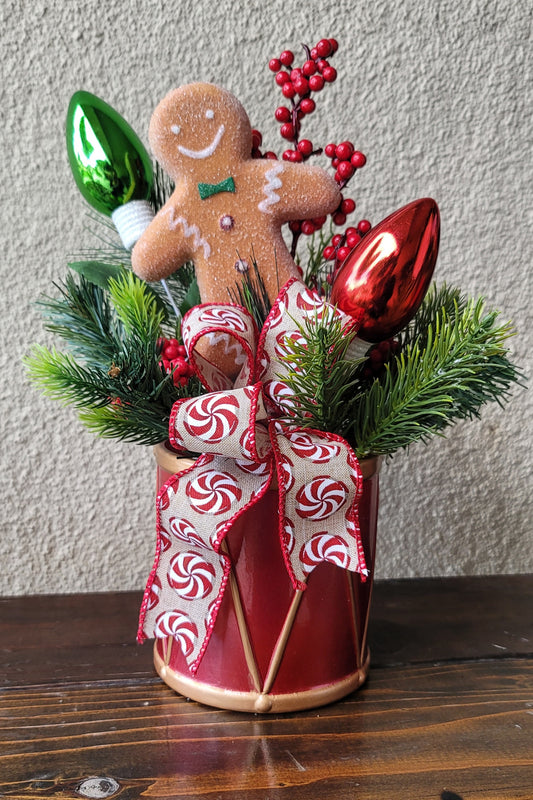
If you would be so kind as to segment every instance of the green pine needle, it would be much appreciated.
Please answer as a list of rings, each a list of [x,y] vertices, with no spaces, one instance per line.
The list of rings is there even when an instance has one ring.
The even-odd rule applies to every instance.
[[[509,359],[505,344],[514,331],[509,323],[499,324],[497,312],[485,312],[483,300],[463,300],[457,290],[444,287],[439,290],[433,288],[409,328],[402,336],[402,351],[386,368],[383,378],[374,381],[361,395],[352,424],[347,433],[359,458],[374,454],[389,454],[416,441],[426,441],[433,435],[440,434],[455,421],[479,416],[480,407],[491,400],[503,404],[508,398],[512,384],[520,382],[522,376]]]

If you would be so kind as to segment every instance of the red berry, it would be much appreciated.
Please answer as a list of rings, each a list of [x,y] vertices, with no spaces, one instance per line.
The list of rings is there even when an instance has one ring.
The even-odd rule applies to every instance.
[[[373,347],[369,354],[369,358],[372,363],[377,366],[381,366],[383,363],[383,358],[381,352],[377,346]]]
[[[335,156],[332,160],[332,167],[335,169],[337,169],[340,163],[341,163],[339,159],[336,157]]]
[[[359,168],[363,167],[366,163],[366,157],[363,153],[359,151],[355,151],[351,157],[351,163],[355,168]]]
[[[180,375],[185,375],[189,374],[189,366],[186,360],[182,357],[178,357],[172,360],[172,365],[175,371]]]
[[[294,233],[300,233],[301,227],[301,223],[298,221],[292,220],[294,221],[289,222],[289,229]]]
[[[282,159],[286,161],[291,161],[292,159],[292,150],[285,150],[282,155]]]
[[[304,63],[302,69],[303,75],[309,77],[317,72],[317,66],[314,60],[310,59]]]
[[[302,234],[307,235],[312,235],[315,231],[315,226],[312,221],[308,220],[306,220],[302,222],[301,226],[301,230]]]
[[[288,122],[281,125],[280,132],[281,136],[289,141],[293,141],[295,138],[295,129],[292,123]]]
[[[301,163],[304,159],[302,154],[298,150],[295,150],[291,151],[291,156],[290,160],[293,162],[297,163]]]
[[[361,220],[358,224],[357,229],[360,234],[364,235],[370,231],[372,226],[369,220],[363,219],[365,220]]]
[[[291,81],[288,73],[284,71],[280,71],[276,74],[275,79],[276,83],[280,86],[283,86],[287,81]]]
[[[337,77],[337,70],[333,67],[328,65],[327,67],[323,69],[322,74],[325,81],[331,83],[335,81]]]
[[[269,69],[273,72],[278,72],[281,68],[282,65],[280,60],[276,58],[274,58],[269,61]]]
[[[351,248],[355,247],[359,242],[361,240],[361,236],[356,232],[350,234],[346,236],[346,244]]]
[[[281,106],[276,109],[275,114],[275,118],[279,123],[287,122],[291,121],[291,116],[292,118],[291,112],[287,107]]]
[[[312,91],[319,91],[323,89],[324,83],[324,78],[320,75],[316,74],[309,78],[309,86]]]
[[[316,62],[318,71],[321,75],[323,72],[323,70],[329,66],[328,62],[324,59],[320,59]]]
[[[285,98],[291,99],[295,96],[296,90],[292,82],[288,81],[282,85],[282,92]]]
[[[343,235],[341,234],[336,234],[332,237],[331,244],[335,247],[336,247],[341,244],[341,243],[343,239]]]
[[[303,77],[303,73],[301,69],[299,68],[295,68],[291,70],[290,74],[290,78],[293,82],[297,79]]]
[[[339,164],[337,168],[337,173],[341,176],[342,180],[348,180],[354,173],[355,169],[352,165],[350,161],[342,160]]]
[[[178,356],[183,357],[181,358],[186,358],[187,354],[186,346],[182,345],[178,345],[177,348],[178,352]]]
[[[357,228],[353,227],[348,227],[345,231],[345,235],[347,236],[358,233]]]
[[[320,217],[312,219],[315,226],[315,228],[319,229],[320,228],[324,225],[327,219],[327,216],[322,216]]]
[[[356,205],[354,200],[350,198],[345,198],[347,199],[343,199],[341,206],[341,211],[347,215],[351,213],[355,210]]]
[[[294,54],[290,50],[286,50],[281,53],[280,58],[281,59],[279,59],[284,66],[289,67],[293,62],[294,58]]]
[[[324,247],[323,254],[323,256],[325,260],[333,260],[335,257],[335,247],[331,245]]]
[[[262,157],[261,151],[257,148],[252,148],[251,154],[252,158],[257,159]]]
[[[327,157],[331,158],[335,157],[336,147],[337,146],[333,143],[329,143],[325,146],[324,151]]]
[[[337,254],[337,260],[340,264],[341,263],[345,260],[350,253],[352,249],[348,246],[343,246],[338,249]]]
[[[310,55],[311,59],[316,61],[319,56],[317,49],[315,47],[310,50]]]
[[[338,226],[341,226],[345,224],[346,220],[346,215],[341,212],[335,212],[332,217],[333,223]]]
[[[323,39],[318,42],[316,46],[316,50],[318,55],[323,58],[327,58],[332,52],[332,45],[328,39]]]
[[[300,102],[300,108],[303,114],[308,114],[312,113],[315,109],[316,105],[314,100],[310,98],[303,98]]]
[[[309,84],[306,78],[302,77],[296,79],[293,84],[296,91],[301,97],[309,93]]]
[[[266,151],[268,152],[265,152],[263,157],[270,160],[278,160],[278,158],[275,152],[271,151]]]
[[[337,40],[333,38],[329,38],[329,42],[331,46],[332,50],[332,53],[335,53],[338,49],[338,44]]]
[[[262,141],[262,134],[256,129],[252,129],[252,147],[257,149],[261,147]]]
[[[163,349],[162,354],[165,360],[171,361],[176,358],[180,355],[177,345],[167,344]]]
[[[354,152],[354,147],[349,141],[345,141],[336,146],[336,155],[340,160],[344,161],[350,159]]]
[[[307,139],[303,139],[297,145],[298,149],[302,154],[304,156],[310,156],[313,151],[313,145],[311,141]]]

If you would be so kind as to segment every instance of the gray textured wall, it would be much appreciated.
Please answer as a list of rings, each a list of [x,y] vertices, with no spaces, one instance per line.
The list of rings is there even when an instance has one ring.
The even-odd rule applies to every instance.
[[[289,0],[239,4],[224,0],[168,3],[154,0],[64,2],[59,0],[4,0],[0,10],[2,45],[2,198],[0,323],[2,327],[2,520],[0,593],[6,594],[141,588],[151,566],[154,544],[152,455],[147,449],[98,440],[82,429],[73,412],[40,397],[25,381],[19,360],[32,341],[49,342],[32,302],[65,272],[67,257],[89,244],[84,207],[71,178],[64,145],[64,118],[70,95],[80,87],[101,96],[126,117],[145,141],[151,110],[169,89],[194,79],[223,83],[242,100],[252,119],[275,149],[281,149],[272,113],[280,100],[266,62],[284,48],[334,35],[342,47],[334,60],[341,77],[321,100],[324,109],[309,125],[317,140],[352,138],[369,158],[353,187],[360,214],[376,222],[411,199],[430,194],[439,202],[442,215],[442,245],[436,277],[485,298],[517,323],[518,335],[511,344],[515,360],[526,369],[532,348],[531,219],[531,8],[527,0],[505,2],[444,0],[421,5],[420,0],[318,3]],[[382,576],[437,575],[530,571],[533,567],[531,539],[531,392],[516,391],[508,409],[486,408],[482,421],[458,425],[447,438],[396,456],[383,472],[378,573]]]

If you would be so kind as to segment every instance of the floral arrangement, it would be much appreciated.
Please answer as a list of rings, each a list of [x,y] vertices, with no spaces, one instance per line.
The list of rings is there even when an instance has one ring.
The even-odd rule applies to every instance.
[[[331,61],[337,50],[337,41],[323,38],[312,48],[304,47],[304,62],[297,68],[293,52],[286,50],[268,63],[284,99],[274,112],[287,147],[282,153],[281,162],[303,164],[323,154],[330,161],[340,198],[332,212],[315,218],[292,220],[283,227],[304,284],[319,297],[349,311],[356,324],[349,331],[344,324],[316,319],[300,327],[300,338],[285,342],[285,382],[297,400],[289,412],[293,423],[343,436],[359,458],[378,454],[389,455],[419,440],[426,441],[460,419],[477,416],[483,403],[494,400],[502,403],[521,376],[509,359],[506,344],[513,332],[510,323],[500,323],[497,311],[486,310],[482,299],[466,298],[458,288],[433,284],[428,291],[438,245],[438,212],[432,207],[406,241],[399,241],[400,255],[384,257],[369,269],[369,254],[385,233],[395,235],[402,226],[390,218],[374,228],[365,218],[346,226],[356,204],[346,193],[357,172],[365,166],[366,158],[349,140],[319,146],[301,135],[317,108],[317,98],[338,77]],[[35,345],[26,359],[27,372],[43,393],[76,407],[83,423],[100,435],[151,445],[167,439],[169,419],[175,402],[207,391],[190,363],[182,337],[182,316],[201,302],[194,265],[189,261],[163,281],[148,282],[132,273],[130,248],[114,241],[111,223],[104,218],[134,199],[151,205],[150,218],[164,206],[175,187],[157,163],[153,168],[142,145],[123,119],[99,99],[80,91],[69,108],[67,138],[72,169],[80,190],[98,212],[99,246],[68,265],[69,273],[55,285],[56,294],[39,299],[47,328],[67,344],[67,352]],[[248,308],[260,330],[273,304],[255,262],[227,288],[227,300]],[[389,282],[410,278],[410,285],[379,308],[384,269]],[[414,282],[405,252],[416,258],[429,234],[432,238],[413,297]],[[264,151],[262,134],[252,130],[251,158],[278,161],[273,150]],[[357,277],[357,295],[349,288]],[[433,230],[429,232],[428,213],[432,214]]]
[[[506,350],[513,326],[455,287],[432,283],[439,243],[439,211],[433,199],[415,200],[373,226],[366,218],[350,223],[357,204],[347,193],[367,157],[348,139],[322,146],[303,136],[321,93],[338,77],[331,62],[339,47],[334,39],[321,39],[314,48],[304,46],[301,67],[288,49],[268,63],[284,99],[274,112],[285,147],[280,157],[268,150],[237,99],[218,86],[197,83],[176,89],[160,102],[152,117],[149,136],[155,165],[131,127],[106,103],[85,91],[74,94],[67,114],[67,150],[76,184],[96,213],[98,245],[73,262],[53,293],[38,300],[48,329],[66,344],[65,351],[35,345],[25,360],[30,379],[47,395],[74,406],[84,424],[100,436],[153,445],[169,467],[156,500],[157,552],[141,605],[138,641],[156,636],[155,665],[164,680],[187,696],[239,710],[292,710],[333,701],[362,684],[368,669],[366,626],[373,566],[379,458],[443,433],[454,421],[477,416],[486,401],[504,402],[521,376]],[[324,561],[343,569],[336,581],[319,569],[304,620],[331,600],[327,621],[295,636],[301,645],[287,648],[311,574]],[[239,669],[231,667],[216,689],[202,682],[215,666],[233,662],[230,627],[240,635]],[[306,673],[328,640],[331,670]],[[256,646],[263,632],[249,629],[268,606],[268,642]],[[246,539],[244,567],[239,564],[240,538]],[[196,457],[184,466],[173,454]],[[285,668],[293,681],[276,683]],[[220,636],[211,637],[221,611]],[[205,652],[215,653],[203,674]],[[248,527],[235,525],[245,512]],[[329,171],[309,162],[321,158]]]

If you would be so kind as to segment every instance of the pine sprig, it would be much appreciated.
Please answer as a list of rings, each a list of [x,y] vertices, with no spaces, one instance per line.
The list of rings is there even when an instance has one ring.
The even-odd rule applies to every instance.
[[[100,287],[80,277],[77,281],[73,275],[67,275],[64,283],[55,285],[61,295],[57,298],[45,297],[37,302],[42,308],[45,319],[45,329],[66,340],[72,353],[94,366],[101,366],[111,360],[122,337],[122,327],[113,316],[107,293]]]
[[[514,333],[509,323],[498,325],[496,312],[485,312],[483,300],[461,300],[456,290],[440,289],[441,299],[446,296],[446,302],[439,308],[436,303],[437,291],[433,292],[421,309],[419,319],[413,322],[402,352],[386,367],[384,377],[374,381],[366,391],[360,395],[353,421],[347,434],[359,458],[374,454],[389,454],[416,441],[427,441],[432,435],[439,434],[457,420],[479,416],[480,407],[490,401],[505,402],[512,384],[520,381],[521,376],[508,358],[505,342]]]
[[[292,421],[303,427],[310,427],[341,434],[350,422],[353,407],[357,399],[356,385],[358,381],[357,373],[360,362],[347,359],[347,350],[356,335],[355,329],[348,330],[339,318],[326,313],[321,316],[309,317],[297,326],[303,340],[286,337],[283,343],[284,354],[279,358],[288,369],[288,373],[280,373],[279,378],[287,384],[296,397],[296,407]]]

